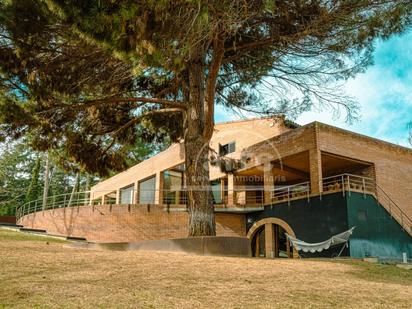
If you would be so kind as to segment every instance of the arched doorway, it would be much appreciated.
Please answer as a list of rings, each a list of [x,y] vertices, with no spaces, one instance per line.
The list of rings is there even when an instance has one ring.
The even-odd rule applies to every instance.
[[[267,218],[256,222],[250,229],[247,236],[251,240],[252,250],[252,255],[257,257],[278,258],[288,258],[297,257],[298,255],[297,251],[292,247],[286,237],[285,232],[296,238],[295,234],[289,225],[283,220],[276,218]]]
[[[252,249],[252,255],[255,257],[264,257],[266,256],[265,247],[265,226],[263,225],[255,232],[253,236],[251,241]]]

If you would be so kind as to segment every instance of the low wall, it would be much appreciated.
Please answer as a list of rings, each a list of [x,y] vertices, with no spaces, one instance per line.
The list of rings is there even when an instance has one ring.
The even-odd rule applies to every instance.
[[[175,239],[155,240],[132,243],[73,243],[68,246],[90,249],[122,251],[128,250],[147,251],[182,252],[192,254],[210,256],[236,256],[251,257],[251,249],[250,240],[245,237],[235,237],[217,236],[215,237],[195,237]]]
[[[0,216],[0,223],[15,224],[16,222],[16,217],[14,216]]]
[[[27,228],[45,229],[48,234],[66,236],[83,237],[92,242],[103,243],[126,242],[135,242],[145,240],[152,240],[182,238],[187,237],[188,212],[175,209],[167,210],[166,206],[160,205],[88,205],[79,207],[63,208],[38,212],[23,216],[17,222]],[[216,213],[216,228],[217,236],[231,236],[242,237],[246,236],[245,214],[228,214]]]

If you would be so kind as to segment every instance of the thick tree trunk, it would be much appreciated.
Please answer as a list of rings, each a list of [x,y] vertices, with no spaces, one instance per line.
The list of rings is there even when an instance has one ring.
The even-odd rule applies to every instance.
[[[209,148],[204,145],[208,145],[206,141],[201,139],[197,140],[193,140],[185,141],[186,171],[188,194],[189,224],[189,236],[213,236],[216,234],[215,227],[215,222],[214,209],[209,178],[208,158]]]
[[[189,107],[186,114],[184,139],[185,145],[186,171],[186,181],[188,193],[189,225],[189,236],[212,236],[216,235],[215,226],[215,217],[209,175],[209,152],[210,134],[204,134],[205,130],[205,96],[204,98],[205,86],[204,67],[202,61],[192,62],[189,71],[189,83],[190,87],[189,100]]]

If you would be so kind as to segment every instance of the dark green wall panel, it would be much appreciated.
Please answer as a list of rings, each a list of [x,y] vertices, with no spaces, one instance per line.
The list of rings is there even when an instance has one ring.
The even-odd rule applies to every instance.
[[[412,238],[402,228],[395,219],[393,219],[385,209],[377,203],[374,197],[370,195],[363,196],[363,194],[356,193],[352,193],[347,197],[348,219],[349,226],[357,226],[351,238],[350,243],[350,256],[360,258],[369,256],[398,259],[402,259],[402,252],[407,252],[409,258],[412,258]]]
[[[343,197],[341,193],[324,195],[322,199],[315,197],[311,198],[309,202],[305,199],[285,203],[266,206],[265,210],[247,215],[247,231],[257,221],[265,218],[274,217],[281,219],[288,223],[294,231],[297,238],[307,242],[318,242],[326,240],[332,236],[347,230],[352,226],[356,226],[354,232],[349,241],[350,248],[344,250],[342,256],[349,256],[359,258],[370,256],[397,259],[402,259],[402,252],[407,252],[409,258],[412,258],[412,239],[390,215],[385,209],[378,204],[373,196],[353,192]],[[335,255],[342,247],[337,246],[321,253],[302,253],[306,257],[325,256],[329,257]]]
[[[280,218],[289,224],[295,233],[297,238],[307,242],[319,242],[327,240],[332,236],[347,230],[348,229],[347,218],[346,198],[343,197],[342,194],[330,194],[322,197],[322,201],[319,197],[312,197],[309,202],[305,199],[292,201],[290,205],[287,203],[276,204],[265,207],[264,211],[247,215],[247,229],[249,229],[255,222],[265,218],[272,217]],[[340,250],[342,246],[335,247],[320,253],[302,253],[303,256],[308,257],[322,256],[329,257],[336,255]],[[342,256],[348,256],[349,252],[346,248]]]

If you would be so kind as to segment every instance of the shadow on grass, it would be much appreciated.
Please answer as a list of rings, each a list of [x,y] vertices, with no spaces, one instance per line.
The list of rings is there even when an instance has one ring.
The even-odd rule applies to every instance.
[[[59,243],[64,243],[68,242],[66,240],[57,238],[39,235],[35,235],[23,232],[7,230],[8,229],[1,229],[0,227],[0,241],[36,241],[40,242]]]

